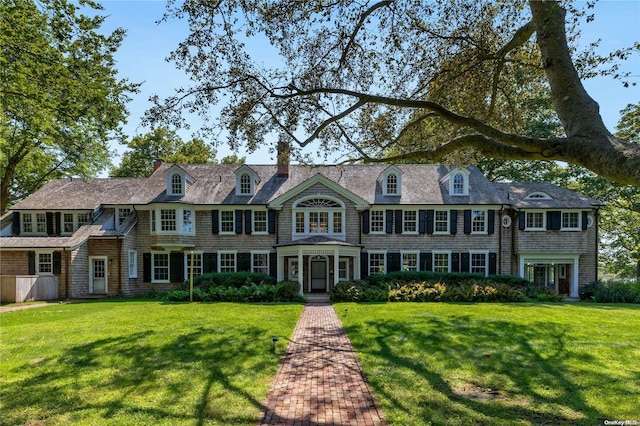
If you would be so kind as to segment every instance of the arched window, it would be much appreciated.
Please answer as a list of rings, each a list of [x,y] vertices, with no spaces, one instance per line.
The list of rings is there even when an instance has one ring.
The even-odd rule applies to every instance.
[[[251,182],[251,176],[247,173],[243,173],[240,177],[240,193],[245,195],[249,195],[252,193]]]
[[[181,175],[177,173],[174,173],[171,178],[171,193],[174,195],[182,195],[183,193],[183,179]]]
[[[398,194],[398,178],[396,174],[395,173],[391,173],[387,175],[386,182],[386,193],[389,195]]]
[[[464,195],[465,191],[465,180],[464,176],[460,173],[458,173],[454,175],[453,180],[453,195]]]
[[[326,234],[339,239],[344,239],[345,208],[343,203],[338,200],[322,197],[313,197],[303,199],[294,204],[293,209],[294,218],[292,231],[294,240],[320,234]]]

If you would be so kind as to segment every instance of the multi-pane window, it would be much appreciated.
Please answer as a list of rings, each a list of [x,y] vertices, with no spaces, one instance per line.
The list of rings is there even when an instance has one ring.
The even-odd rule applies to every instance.
[[[253,232],[257,233],[266,232],[268,231],[267,224],[267,211],[259,210],[253,212]]]
[[[37,260],[38,260],[37,265],[36,271],[40,274],[51,274],[53,271],[53,257],[52,253],[38,253]]]
[[[78,213],[78,226],[82,226],[83,225],[89,221],[89,214],[87,213]]]
[[[369,252],[369,275],[385,274],[385,263],[386,253],[382,252]]]
[[[118,225],[122,225],[122,224],[131,213],[131,208],[118,208]]]
[[[338,277],[340,281],[345,281],[349,279],[349,259],[344,258],[346,259],[340,259],[338,265]]]
[[[160,209],[160,230],[164,232],[175,231],[177,230],[176,221],[176,209]]]
[[[526,212],[525,214],[526,230],[539,229],[544,229],[545,226],[544,221],[544,212]]]
[[[393,194],[397,194],[398,192],[398,178],[396,174],[394,173],[389,173],[391,174],[387,175],[386,182],[386,193],[390,195]]]
[[[304,233],[305,231],[305,216],[304,212],[297,212],[296,215],[296,233]]]
[[[344,210],[343,205],[336,201],[324,198],[311,198],[298,202],[294,207],[295,220],[294,229],[294,234],[343,234],[344,230]],[[306,235],[296,235],[303,238]]]
[[[450,257],[448,252],[433,252],[433,272],[450,272],[450,264],[449,257]]]
[[[579,212],[562,212],[562,229],[580,229],[580,216]]]
[[[418,253],[414,252],[402,252],[402,271],[418,271]]]
[[[340,212],[333,212],[333,232],[336,233],[342,233],[342,213]]]
[[[169,253],[153,253],[153,259],[152,263],[153,269],[153,281],[158,281],[169,282]]]
[[[220,228],[221,232],[231,233],[235,232],[235,228],[234,211],[224,211],[224,210],[220,212]]]
[[[413,233],[417,232],[417,211],[403,211],[403,233]]]
[[[449,233],[449,211],[437,210],[434,213],[434,233]]]
[[[183,193],[183,179],[181,175],[176,173],[172,175],[171,180],[171,188],[172,194],[177,195],[179,195]]]
[[[247,173],[243,173],[240,177],[240,194],[249,195],[251,194],[251,178],[249,174]]]
[[[137,278],[137,251],[135,250],[129,250],[128,253],[128,277],[131,278]]]
[[[193,232],[193,212],[190,210],[184,210],[183,213],[182,231],[185,232],[189,233]]]
[[[236,272],[236,252],[219,252],[219,272]]]
[[[44,213],[36,213],[36,232],[39,233],[46,233],[46,214]]]
[[[32,214],[28,213],[26,213],[22,215],[22,232],[25,233],[29,233],[33,232],[33,218]]]
[[[329,233],[329,216],[328,212],[315,212],[311,211],[309,214],[309,233]]]
[[[269,274],[269,252],[257,252],[252,254],[252,272],[258,273],[262,273]]]
[[[454,175],[453,180],[453,189],[452,194],[455,195],[464,195],[465,193],[465,182],[464,176],[460,173],[458,173]]]
[[[75,229],[74,228],[74,217],[73,213],[64,213],[62,216],[62,229],[63,233],[73,233]]]
[[[203,271],[202,264],[202,253],[198,252],[190,253],[185,253],[185,258],[186,266],[184,269],[186,273],[185,279],[190,279],[191,275],[191,269],[193,265],[193,277],[197,276],[202,275]]]
[[[370,213],[370,233],[379,233],[384,232],[385,228],[385,212],[381,210],[372,210]]]
[[[483,275],[487,275],[487,257],[486,253],[471,253],[470,258],[471,263],[470,265],[470,269],[472,273],[478,273]]]
[[[486,210],[472,210],[472,233],[486,233]]]

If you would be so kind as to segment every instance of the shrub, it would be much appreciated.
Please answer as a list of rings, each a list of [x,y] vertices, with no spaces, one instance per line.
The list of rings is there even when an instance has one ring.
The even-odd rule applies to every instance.
[[[582,287],[579,294],[581,299],[591,301],[598,303],[640,303],[640,283],[636,282],[614,281],[605,282],[599,281],[594,281]]]
[[[275,284],[259,284],[251,283],[239,287],[231,286],[211,286],[206,290],[201,287],[194,287],[193,292],[193,301],[220,302],[237,302],[241,303],[254,302],[304,302],[305,299],[299,293],[299,283],[291,281],[286,281]],[[165,299],[171,301],[190,301],[190,290],[181,288],[171,290],[164,294]]]
[[[239,288],[243,286],[254,284],[266,284],[275,285],[277,280],[268,274],[247,272],[236,272],[234,273],[207,273],[194,278],[194,287],[199,287],[206,291],[207,291],[212,287],[232,287]]]

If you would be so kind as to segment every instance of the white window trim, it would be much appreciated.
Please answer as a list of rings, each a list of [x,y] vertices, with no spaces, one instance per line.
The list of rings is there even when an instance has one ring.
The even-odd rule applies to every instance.
[[[257,255],[266,255],[267,262],[266,267],[266,272],[260,272],[268,274],[270,270],[270,253],[272,253],[268,250],[256,250],[250,252],[251,254],[251,272],[256,272],[254,269],[255,264],[254,263],[254,256]]]
[[[219,234],[217,235],[236,235],[235,228],[236,230],[236,223],[235,210],[231,209],[220,209],[219,218]],[[230,211],[232,218],[232,231],[223,231],[223,212],[225,213],[229,213]]]
[[[21,235],[32,236],[46,236],[47,234],[46,230],[47,226],[46,217],[46,212],[22,212],[21,215],[20,225]],[[37,231],[37,218],[38,214],[45,215],[45,229],[42,233]],[[24,216],[29,215],[31,219],[31,223],[32,231],[24,231]]]
[[[469,271],[471,272],[473,268],[473,255],[476,254],[484,255],[485,261],[485,265],[484,270],[485,268],[484,277],[488,276],[489,268],[489,251],[485,250],[469,250]]]
[[[138,267],[137,256],[137,252],[138,251],[130,249],[132,250],[128,250],[128,256],[127,260],[128,270],[128,278],[138,278]]]
[[[182,173],[175,171],[167,175],[167,195],[176,196],[181,196],[185,195],[186,180],[186,176]],[[180,177],[180,184],[181,188],[180,192],[173,192],[173,177],[177,175]]]
[[[133,214],[133,210],[129,207],[118,207],[116,210],[116,225],[119,227],[126,219],[129,215]],[[123,216],[122,214],[124,210],[129,210]]]
[[[487,235],[488,233],[488,209],[472,209],[471,212],[471,224],[470,222],[471,230],[471,234],[480,235]],[[474,212],[484,212],[484,231],[474,231],[473,228],[473,224],[474,220],[473,215]]]
[[[248,171],[244,171],[236,176],[236,190],[235,192],[237,196],[254,196],[254,188],[255,176]],[[242,177],[246,175],[249,179],[249,192],[242,192]]]
[[[401,268],[404,272],[404,255],[415,255],[416,259],[416,267],[415,271],[420,271],[420,251],[418,250],[405,250],[407,251],[402,251],[400,252]]]
[[[347,257],[340,257],[338,260],[338,270],[336,274],[338,281],[348,281],[350,276],[351,268],[351,259]],[[344,269],[346,273],[346,277],[342,278],[340,275],[341,266],[342,263],[346,264]]]
[[[382,271],[377,273],[376,275],[379,274],[386,274],[387,272],[387,251],[385,250],[370,250],[372,251],[368,251],[367,264],[367,269],[368,275],[372,275],[371,272],[371,255],[374,254],[382,254],[383,256],[383,269]]]
[[[384,235],[385,233],[385,222],[386,218],[385,214],[385,210],[375,209],[377,210],[372,210],[369,219],[370,223],[369,224],[369,230],[370,230],[369,234],[378,235]],[[382,225],[381,230],[377,231],[373,231],[373,225],[372,227],[373,222],[372,218],[373,214],[374,211],[376,212],[380,212],[382,216]]]
[[[563,231],[581,231],[582,229],[582,211],[572,210],[562,210],[561,213],[561,219],[560,217],[561,226],[560,230]],[[564,221],[563,219],[565,214],[569,214],[570,213],[577,214],[578,219],[577,223],[577,227],[564,227]]]
[[[434,212],[434,223],[433,234],[436,235],[448,235],[451,233],[450,230],[450,221],[451,219],[450,210],[444,209],[435,209]],[[446,214],[446,231],[437,231],[436,228],[436,220],[437,212],[445,212]]]
[[[465,169],[460,169],[456,168],[450,172],[449,177],[449,195],[454,197],[465,196],[469,196],[469,176],[470,172]],[[454,190],[455,186],[454,184],[455,176],[461,175],[463,179],[463,193],[455,193]]]
[[[268,210],[253,210],[251,214],[252,216],[252,230],[251,234],[254,235],[267,235],[269,234],[268,229],[269,231],[269,217]],[[265,222],[264,220],[265,227],[265,231],[255,231],[256,227],[256,220],[255,213],[258,212],[264,212],[265,216]]]
[[[538,191],[529,194],[524,198],[527,200],[548,200],[553,198],[547,194],[548,193]]]
[[[547,218],[546,211],[544,210],[535,210],[531,209],[533,210],[524,210],[525,216],[525,231],[546,231],[547,227]],[[542,227],[528,227],[527,222],[527,215],[530,213],[542,213]]]
[[[402,174],[395,170],[391,170],[384,173],[382,183],[382,190],[383,195],[388,196],[402,196]],[[396,192],[388,192],[388,180],[391,175],[394,175],[396,178]]]
[[[196,274],[195,271],[196,267],[194,267],[194,277],[201,275],[203,272],[203,251],[185,251],[184,254],[184,272],[185,276],[184,279],[186,281],[190,279],[189,270],[191,263],[191,258],[192,252],[194,256],[200,256],[200,274]]]
[[[403,210],[402,215],[402,234],[405,235],[417,235],[419,232],[419,214],[418,210],[408,209],[410,210]],[[415,227],[415,231],[405,231],[405,225],[407,222],[405,219],[405,214],[408,212],[414,212],[415,214],[415,222],[414,220]]]
[[[47,250],[39,250],[35,252],[35,269],[36,275],[43,276],[53,276],[54,260],[53,251]],[[41,272],[40,269],[41,262],[40,261],[40,256],[46,254],[50,255],[51,261],[50,260],[51,272]]]
[[[288,261],[288,279],[292,281],[297,281],[299,277],[299,273],[300,271],[298,262],[299,262],[298,258],[289,258]],[[292,272],[294,268],[295,266],[295,274]]]
[[[171,264],[170,253],[162,251],[151,251],[151,283],[170,283],[171,275]],[[167,280],[155,280],[155,257],[158,255],[167,255]]]
[[[447,256],[447,273],[450,273],[452,268],[451,254],[451,250],[433,250],[432,253],[432,261],[431,270],[435,272],[436,272],[436,263],[435,265],[436,259],[436,254],[446,254]]]
[[[305,197],[298,200],[294,203],[291,210],[292,214],[292,238],[294,241],[300,239],[317,236],[326,236],[341,240],[346,240],[346,209],[343,201],[333,197],[321,195],[315,195],[313,196]],[[319,213],[327,213],[328,218],[327,227],[328,233],[310,232],[310,212]],[[301,203],[309,199],[314,199],[321,198],[338,203],[342,207],[296,207]],[[297,213],[304,213],[304,232],[301,233],[296,230]],[[334,217],[333,213],[340,213],[342,232],[333,232],[334,226]]]
[[[168,206],[164,206],[158,206],[149,211],[150,217],[150,221],[149,228],[151,235],[196,235],[196,213],[195,209],[174,205]],[[176,230],[168,231],[161,231],[161,210],[175,210],[176,214]],[[189,232],[183,231],[184,223],[184,211],[191,211],[191,224],[192,230]],[[155,231],[153,228],[155,224]]]
[[[222,272],[222,268],[221,261],[222,255],[225,255],[232,254],[234,258],[234,270],[232,271],[224,271],[227,272],[237,272],[238,263],[237,254],[237,250],[222,250],[217,252],[217,262],[218,268],[217,268],[219,273],[224,273]]]

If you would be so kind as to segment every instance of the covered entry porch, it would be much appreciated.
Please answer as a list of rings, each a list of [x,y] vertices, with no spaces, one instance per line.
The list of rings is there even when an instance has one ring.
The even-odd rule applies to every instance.
[[[553,289],[559,294],[563,295],[567,295],[572,298],[578,298],[579,270],[579,255],[575,254],[540,254],[536,255],[520,255],[519,275],[524,278],[533,283]]]
[[[337,282],[356,280],[360,278],[360,255],[361,247],[352,245],[348,243],[327,238],[316,238],[302,240],[298,242],[276,247],[277,257],[277,281],[287,280],[296,281],[300,284],[300,294],[304,296],[310,294],[325,294],[331,291]]]

